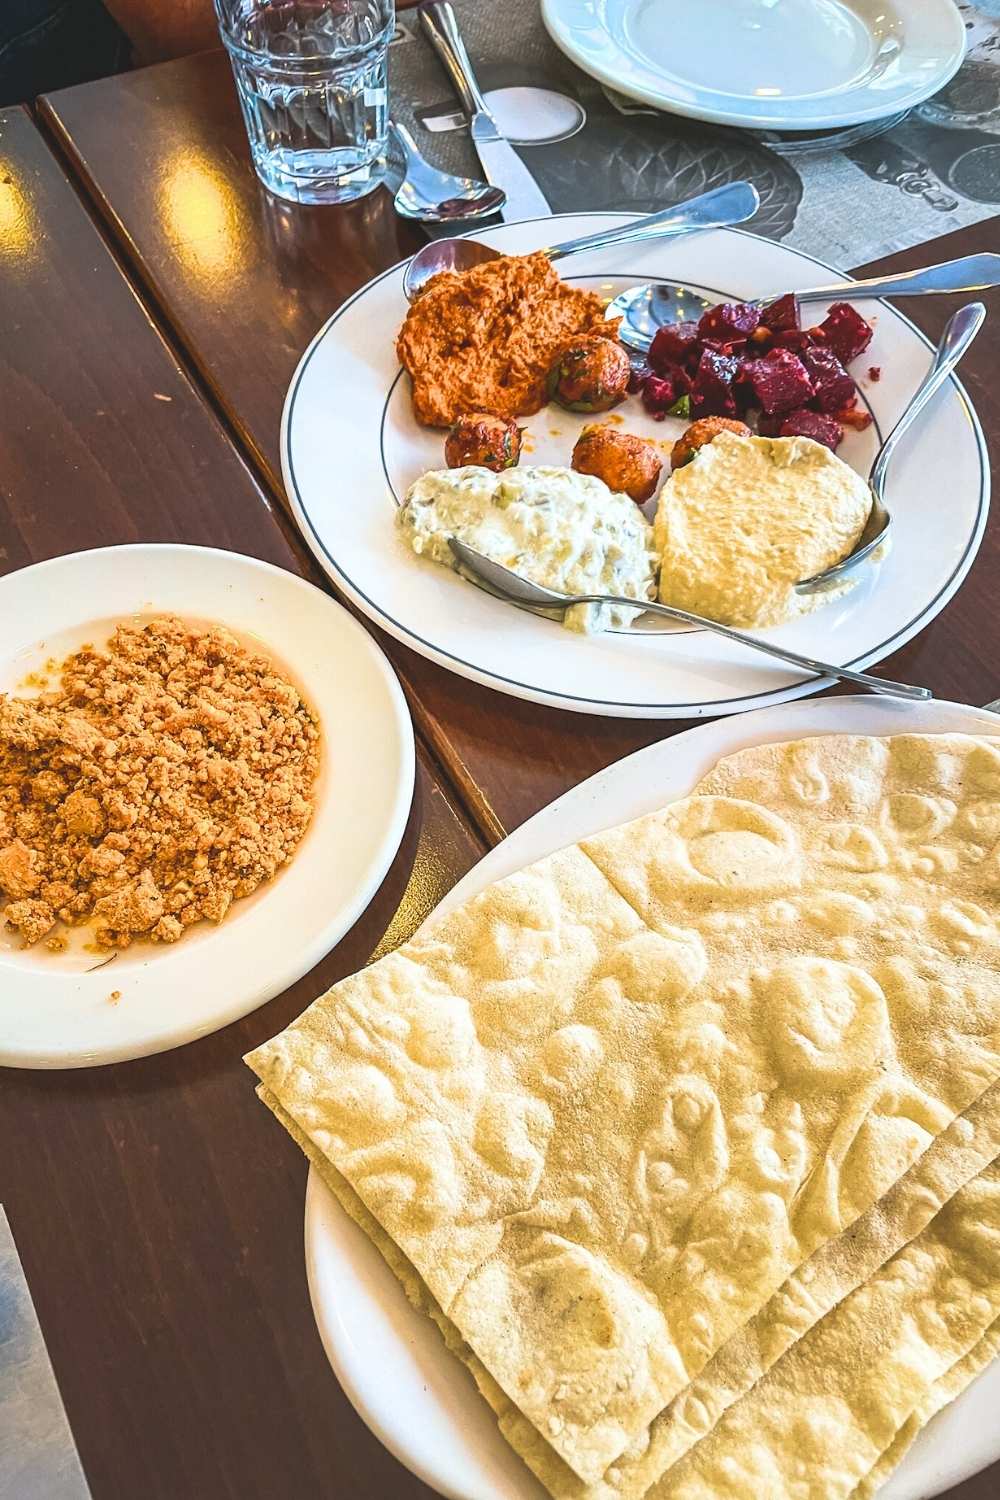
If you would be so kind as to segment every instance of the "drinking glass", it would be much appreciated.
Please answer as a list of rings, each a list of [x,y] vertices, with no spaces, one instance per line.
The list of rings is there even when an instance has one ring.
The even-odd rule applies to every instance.
[[[224,45],[229,53],[256,172],[267,188],[284,199],[311,204],[340,203],[360,197],[381,182],[385,169],[387,128],[387,47],[394,28],[394,0],[214,0]]]

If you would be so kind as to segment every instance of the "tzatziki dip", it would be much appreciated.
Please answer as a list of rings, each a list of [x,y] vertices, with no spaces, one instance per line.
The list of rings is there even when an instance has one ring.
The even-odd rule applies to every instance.
[[[643,602],[654,597],[658,562],[651,527],[631,498],[611,491],[600,479],[564,468],[527,466],[496,473],[478,466],[427,472],[410,487],[397,519],[414,552],[455,569],[455,560],[447,540],[452,536],[530,581],[566,593],[617,593]],[[576,605],[566,609],[562,622],[571,630],[589,632],[626,624],[634,614],[628,607]]]

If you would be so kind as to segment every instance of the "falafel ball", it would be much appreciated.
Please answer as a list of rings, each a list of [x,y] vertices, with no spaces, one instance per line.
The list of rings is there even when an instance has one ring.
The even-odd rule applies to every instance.
[[[606,425],[596,424],[585,427],[573,450],[571,466],[575,471],[599,477],[612,491],[626,494],[640,506],[654,494],[661,471],[661,462],[651,442]]]
[[[612,338],[599,335],[585,335],[563,346],[550,369],[547,384],[549,397],[568,409],[585,412],[603,412],[620,403],[627,396],[631,369],[628,356],[622,345]]]
[[[519,463],[521,445],[521,430],[514,420],[483,412],[474,412],[459,418],[450,429],[445,444],[445,463],[450,469],[476,465],[498,473]]]
[[[699,419],[692,423],[675,443],[671,451],[671,468],[676,469],[689,462],[700,448],[710,442],[722,431],[728,431],[743,436],[751,436],[750,428],[744,423],[738,420],[717,416],[707,416]]]

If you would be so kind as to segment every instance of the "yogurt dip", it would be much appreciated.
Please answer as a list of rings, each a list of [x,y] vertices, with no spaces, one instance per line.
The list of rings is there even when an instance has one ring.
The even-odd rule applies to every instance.
[[[659,597],[664,602],[736,627],[771,626],[820,606],[851,588],[851,579],[815,594],[797,595],[794,585],[839,561],[851,550],[863,530],[872,502],[867,482],[822,444],[803,437],[767,438],[722,432],[674,473],[660,491],[654,535],[661,562]]]
[[[427,472],[410,487],[397,519],[414,552],[450,567],[457,566],[447,540],[451,535],[530,581],[567,593],[613,593],[644,601],[655,597],[656,556],[652,528],[632,500],[609,489],[600,479],[564,468],[525,466],[497,473],[477,466]],[[580,633],[627,624],[633,613],[628,607],[577,605],[566,609],[562,624]]]

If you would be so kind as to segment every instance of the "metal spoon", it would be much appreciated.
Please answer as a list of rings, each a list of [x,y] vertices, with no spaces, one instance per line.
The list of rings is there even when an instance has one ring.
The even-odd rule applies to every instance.
[[[475,179],[455,176],[439,170],[424,158],[407,128],[396,122],[390,122],[390,132],[404,157],[405,176],[394,197],[395,210],[403,217],[429,223],[441,223],[478,220],[498,212],[507,199],[503,189]]]
[[[877,693],[922,700],[932,698],[930,689],[895,682],[809,658],[711,620],[674,607],[648,601],[642,603],[626,596],[591,594],[565,594],[531,582],[478,552],[452,535],[449,545],[456,560],[490,590],[523,607],[562,610],[574,604],[610,604],[637,609],[710,631],[822,678],[842,679]]]
[[[553,262],[572,254],[616,244],[637,242],[668,235],[741,223],[752,217],[759,207],[759,196],[750,182],[740,181],[710,191],[666,210],[637,220],[541,249]],[[407,265],[403,286],[407,299],[413,301],[430,278],[444,271],[462,271],[500,256],[501,252],[477,240],[466,238],[444,238],[430,242],[415,254]]]
[[[1000,285],[1000,254],[982,253],[953,260],[907,273],[837,283],[795,292],[799,303],[828,302],[843,298],[854,300],[906,295],[973,292]],[[609,303],[607,316],[622,318],[619,334],[621,342],[646,353],[659,327],[685,321],[697,321],[714,302],[691,288],[676,283],[648,283],[623,291]],[[755,305],[760,305],[774,298],[755,299]]]
[[[872,506],[865,528],[851,552],[838,563],[796,585],[796,593],[809,594],[822,590],[857,568],[885,538],[891,525],[890,514],[884,502],[887,468],[899,441],[925,406],[956,367],[983,324],[987,311],[982,303],[974,302],[956,311],[946,324],[929,369],[876,456],[869,474],[869,483],[872,494]]]

